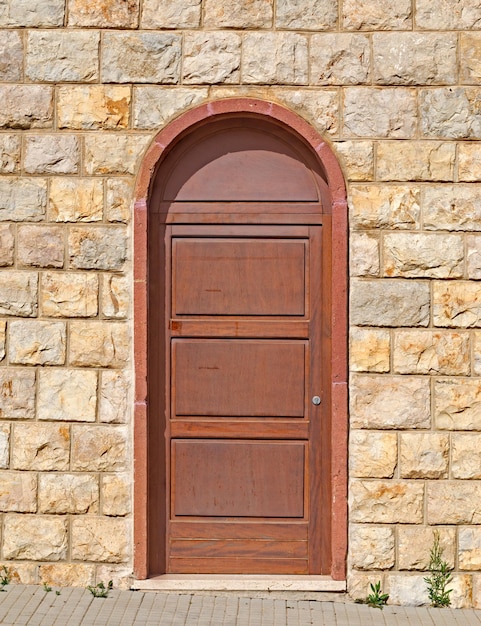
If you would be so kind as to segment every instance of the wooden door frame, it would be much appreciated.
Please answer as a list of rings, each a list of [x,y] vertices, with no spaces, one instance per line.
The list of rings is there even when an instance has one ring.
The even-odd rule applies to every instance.
[[[148,213],[151,185],[158,169],[167,154],[182,138],[201,126],[222,118],[250,116],[281,126],[302,140],[317,159],[326,176],[331,198],[332,224],[331,235],[332,265],[331,282],[332,304],[330,314],[330,323],[332,331],[331,380],[332,457],[330,474],[332,499],[331,520],[331,577],[335,580],[344,580],[346,576],[347,530],[347,439],[348,435],[347,338],[347,308],[348,258],[347,201],[345,184],[340,166],[331,148],[311,125],[291,111],[274,103],[248,98],[235,98],[210,102],[192,109],[178,117],[158,133],[143,159],[136,184],[133,220],[134,242],[134,356],[135,378],[134,415],[134,574],[138,580],[160,572],[152,571],[149,561],[149,437],[147,377],[148,369],[148,232],[149,226]]]

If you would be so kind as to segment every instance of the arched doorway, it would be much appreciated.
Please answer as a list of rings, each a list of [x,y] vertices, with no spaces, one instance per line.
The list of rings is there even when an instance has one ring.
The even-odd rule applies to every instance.
[[[328,574],[338,579],[344,577],[346,447],[345,196],[341,173],[330,150],[307,124],[286,110],[269,103],[244,99],[212,103],[187,113],[160,133],[144,164],[136,207],[135,249],[145,256],[145,277],[136,271],[136,464],[135,509],[136,574],[139,578],[160,573]]]

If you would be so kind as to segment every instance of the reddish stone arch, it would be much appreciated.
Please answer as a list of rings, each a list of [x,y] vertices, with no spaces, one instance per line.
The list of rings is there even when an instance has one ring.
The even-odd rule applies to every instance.
[[[148,391],[147,387],[148,349],[147,321],[148,317],[148,207],[152,182],[158,169],[174,146],[193,131],[212,122],[230,117],[259,119],[282,127],[306,145],[318,163],[328,184],[332,217],[331,241],[332,291],[333,295],[330,320],[332,335],[331,376],[332,453],[331,470],[331,577],[341,581],[346,575],[347,528],[347,264],[347,205],[345,184],[339,164],[332,150],[312,126],[293,112],[273,103],[252,99],[242,98],[217,101],[202,105],[183,114],[159,132],[143,160],[138,178],[134,209],[134,340],[135,362],[134,458],[134,571],[137,578],[142,579],[157,573],[148,562],[155,558],[149,550],[149,456]]]

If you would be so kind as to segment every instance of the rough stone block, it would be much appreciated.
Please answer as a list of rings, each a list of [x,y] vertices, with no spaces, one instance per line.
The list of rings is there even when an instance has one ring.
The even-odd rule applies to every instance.
[[[18,227],[17,258],[19,265],[27,267],[44,267],[61,268],[64,264],[64,235],[61,228],[53,226],[38,226],[24,225]]]
[[[91,427],[77,425],[72,427],[72,458],[71,465],[73,470],[82,471],[122,471],[126,469],[127,461],[127,434],[124,427],[106,425]]]
[[[40,513],[53,514],[75,514],[98,513],[99,501],[99,486],[97,476],[86,474],[40,474],[39,478],[38,495],[38,504]]]
[[[48,317],[92,317],[98,314],[98,301],[99,283],[98,276],[94,274],[69,272],[65,273],[55,272],[45,272],[42,277],[40,292],[40,298],[42,314]]]
[[[112,580],[114,589],[120,589],[127,590],[131,589],[134,581],[133,571],[131,567],[126,567],[111,565],[98,565],[96,570],[97,576],[96,581],[107,580]]]
[[[69,469],[70,446],[70,434],[68,425],[29,423],[16,423],[13,429],[13,438],[11,465],[13,469],[21,470],[54,471],[65,471]]]
[[[20,168],[21,150],[21,136],[14,134],[0,134],[0,174],[7,174],[18,173]]]
[[[477,379],[436,379],[434,383],[434,418],[436,428],[444,430],[481,430],[481,382]]]
[[[345,137],[385,137],[410,139],[415,136],[417,125],[416,95],[414,89],[404,88],[349,87],[344,90],[343,131]],[[397,141],[396,146],[400,146]]]
[[[481,326],[481,287],[479,283],[474,281],[456,281],[442,282],[434,281],[433,286],[433,321],[435,326],[461,328]]]
[[[481,84],[481,33],[466,32],[460,34],[460,82],[466,84]]]
[[[35,371],[31,369],[13,368],[0,368],[0,418],[5,419],[32,419],[35,415]]]
[[[59,88],[57,98],[58,128],[65,128],[83,130],[95,130],[100,129],[109,130],[124,129],[128,127],[130,110],[131,90],[129,86],[80,85],[82,86],[64,86]]]
[[[470,347],[469,334],[465,332],[410,330],[401,330],[396,332],[394,336],[393,359],[393,368],[396,373],[407,374],[454,375],[468,375],[470,371]]]
[[[208,91],[206,88],[186,88],[180,87],[174,89],[162,86],[134,87],[134,103],[133,120],[134,128],[139,129],[148,129],[156,130],[164,125],[179,113],[207,99]],[[201,64],[204,64],[204,60],[200,58]]]
[[[2,104],[0,111],[0,128],[7,129],[37,129],[52,128],[53,124],[53,92],[52,88],[48,86],[26,85],[0,85],[0,100]]]
[[[430,297],[428,284],[424,282],[418,282],[401,279],[377,279],[367,280],[353,279],[351,283],[351,324],[361,326],[427,326],[429,322]]]
[[[458,179],[462,182],[481,182],[481,147],[479,142],[463,142],[458,145]]]
[[[455,147],[454,143],[438,142],[414,142],[382,142],[378,145],[377,156],[377,175],[379,180],[386,181],[452,181],[454,177]]]
[[[129,355],[129,345],[128,328],[125,324],[109,322],[90,322],[72,321],[70,328],[70,364],[74,366],[101,367],[124,367]]]
[[[451,473],[453,478],[464,479],[481,479],[481,451],[479,447],[479,434],[461,434],[457,433],[452,435]]]
[[[130,384],[128,375],[123,372],[113,371],[103,371],[102,376],[99,404],[99,418],[101,422],[108,423],[123,423],[127,422],[130,414],[129,391]]]
[[[469,235],[466,237],[467,257],[467,272],[468,278],[475,279],[481,279],[481,236],[477,235]]]
[[[397,464],[397,433],[376,432],[361,430],[352,430],[350,434],[349,451],[349,468],[350,476],[362,478],[392,478]]]
[[[0,361],[4,360],[5,355],[5,351],[6,331],[6,321],[0,321]]]
[[[321,134],[327,133],[331,136],[336,136],[339,132],[339,95],[337,90],[323,89],[319,90],[280,88],[272,87],[269,98],[276,100],[281,104],[292,109],[312,123]],[[355,160],[360,158],[359,152],[353,151],[351,158],[351,163]]]
[[[458,235],[411,233],[386,233],[383,240],[384,275],[389,276],[439,278],[459,278],[463,276],[464,266],[464,238]]]
[[[378,372],[376,373],[388,372],[390,368],[390,332],[385,330],[352,327],[350,335],[350,370],[356,372]]]
[[[481,529],[474,527],[459,528],[458,551],[459,569],[466,570],[474,570],[476,571],[481,569]]]
[[[208,28],[218,28],[222,27],[246,29],[264,28],[268,28],[272,26],[272,17],[273,13],[271,0],[240,0],[236,2],[231,2],[227,0],[205,0],[204,5],[204,26]]]
[[[44,420],[94,422],[96,417],[97,395],[97,372],[65,369],[52,369],[50,370],[40,370],[39,375],[38,404],[38,420]]]
[[[10,561],[2,561],[0,565],[1,568],[5,567],[10,578],[11,583],[15,584],[32,585],[38,584],[37,573],[37,563],[17,563]]]
[[[395,542],[394,529],[386,527],[381,527],[361,525],[352,525],[350,530],[349,537],[351,560],[351,566],[358,570],[378,570],[389,569],[394,566],[395,558]]]
[[[0,224],[0,266],[3,267],[12,266],[14,262],[15,239],[14,234],[14,229],[13,225],[7,224]]]
[[[481,375],[481,332],[477,331],[473,333],[474,337],[474,369],[473,373],[476,375]]]
[[[38,561],[58,561],[66,558],[68,545],[67,530],[67,519],[51,516],[9,514],[4,517],[3,550],[4,559],[12,559]]]
[[[430,604],[427,589],[423,575],[412,575],[392,574],[387,576],[386,585],[383,590],[389,592],[389,603],[392,604],[406,606],[421,606]]]
[[[338,12],[338,4],[336,0],[303,0],[303,3],[296,0],[277,0],[276,7],[276,19],[275,24],[277,28],[298,30],[308,30],[321,31],[335,29],[337,24]]]
[[[0,468],[4,469],[8,468],[9,464],[9,455],[10,433],[10,424],[6,423],[0,425]]]
[[[106,219],[110,222],[122,222],[126,223],[130,222],[133,191],[133,183],[132,179],[124,178],[114,178],[106,180],[106,204],[105,213]]]
[[[400,476],[403,478],[423,478],[432,479],[447,478],[448,474],[449,448],[449,437],[447,434],[427,433],[402,433],[400,436]]]
[[[114,475],[105,475],[101,477],[102,500],[102,514],[108,516],[123,516],[128,515],[131,511],[131,479],[130,475],[124,474],[118,474]]]
[[[420,28],[430,30],[453,30],[457,29],[464,30],[481,27],[481,7],[478,0],[465,0],[461,2],[458,0],[417,0],[416,7],[416,25]]]
[[[355,181],[357,182],[370,181],[374,178],[374,149],[372,141],[364,141],[349,140],[345,141],[340,141],[335,143],[335,149],[348,181]]]
[[[130,297],[129,283],[127,277],[109,274],[104,274],[102,278],[102,288],[101,309],[102,313],[106,318],[119,319],[123,319],[127,317],[129,311]]]
[[[151,140],[150,136],[136,134],[132,135],[120,135],[113,133],[91,136],[93,135],[85,136],[85,171],[90,175],[118,174],[122,175],[129,174],[133,175],[137,173],[137,164],[140,157]]]
[[[430,560],[430,550],[433,544],[435,531],[439,532],[439,540],[440,546],[443,552],[443,558],[451,568],[454,568],[455,558],[456,532],[454,528],[443,527],[398,526],[398,566],[400,570],[416,570],[427,571]]]
[[[35,473],[30,473],[3,471],[0,475],[0,505],[2,512],[35,513],[37,510],[37,478]]]
[[[427,523],[431,525],[444,524],[456,525],[463,524],[481,524],[481,509],[477,495],[479,493],[480,483],[475,481],[430,481],[426,483],[427,487]]]
[[[230,32],[211,31],[202,33],[186,33],[184,41],[183,76],[183,83],[188,84],[238,83],[240,75],[241,53],[241,39],[238,34]]]
[[[74,174],[79,171],[80,163],[80,152],[79,141],[77,137],[73,135],[31,135],[26,138],[25,171],[31,174]]]
[[[479,105],[480,87],[446,87],[426,90],[420,90],[419,96],[420,106],[420,122],[422,134],[426,137],[435,138],[481,139],[481,111]]]
[[[4,315],[24,317],[35,317],[37,313],[38,289],[38,277],[37,273],[8,270],[2,270],[0,273],[0,315]]]
[[[51,220],[59,222],[89,222],[102,220],[103,210],[103,180],[86,178],[55,177],[51,179],[49,198],[49,216]]]
[[[27,39],[26,64],[25,71],[27,76],[31,81],[52,82],[96,82],[99,78],[99,51],[100,35],[98,31],[79,30],[75,31],[50,30],[48,31],[29,31]]]
[[[101,71],[102,81],[106,83],[149,83],[172,84],[178,83],[180,76],[181,44],[181,38],[178,34],[146,32],[131,32],[124,33],[120,32],[104,33],[102,52]]]
[[[326,33],[312,35],[310,46],[310,76],[312,84],[321,85],[351,85],[370,83],[371,65],[370,40],[367,36],[359,34],[341,33]]]
[[[377,0],[344,0],[342,6],[342,19],[343,27],[348,30],[411,30],[412,26],[412,9],[411,0],[385,0],[382,4]]]
[[[0,27],[40,27],[63,26],[65,7],[65,0],[44,0],[33,7],[29,0],[4,0],[0,6]]]
[[[243,45],[243,62],[241,75],[243,83],[260,84],[285,84],[302,85],[308,83],[308,44],[307,39],[304,35],[286,32],[270,33],[262,33],[249,33],[245,35]]]
[[[17,31],[12,31],[4,30],[0,32],[0,80],[3,82],[19,82],[22,80],[23,68],[23,44],[20,35]],[[0,14],[0,24],[1,22],[1,12]]]
[[[38,365],[61,365],[65,363],[66,353],[66,322],[55,322],[31,320],[29,321],[13,321],[9,323],[9,359],[11,364]]]
[[[196,28],[200,25],[201,15],[201,0],[144,0],[143,5],[141,27],[147,29],[159,29]]]
[[[0,179],[0,221],[40,221],[44,219],[46,209],[47,197],[47,184],[46,180],[35,178],[22,178],[10,177],[8,178]]]
[[[352,276],[379,277],[380,267],[380,261],[379,238],[378,236],[365,233],[353,233],[350,238],[350,272]]]
[[[352,375],[350,400],[351,408],[351,427],[366,429],[425,429],[430,427],[430,384],[428,379],[416,377],[396,376],[372,376]]]
[[[424,189],[423,200],[423,214],[424,226],[425,230],[474,231],[481,230],[481,185],[447,185],[429,186]]]
[[[382,229],[399,230],[418,228],[420,223],[421,188],[416,186],[399,185],[393,186],[371,184],[369,185],[352,185],[350,189],[350,223],[354,229]]]
[[[130,525],[127,520],[98,517],[80,517],[72,520],[72,558],[81,561],[91,561],[117,563],[125,562],[129,558],[130,534]]]
[[[422,523],[423,517],[424,484],[417,482],[386,480],[359,480],[351,482],[350,497],[350,522],[367,523]]]
[[[68,244],[71,267],[81,269],[116,270],[122,270],[127,257],[127,235],[124,227],[118,226],[80,227],[70,229]]]
[[[90,564],[72,563],[61,563],[57,564],[40,565],[39,570],[40,581],[48,586],[69,587],[80,587],[85,588],[90,585],[93,585],[95,581],[95,566]],[[102,580],[109,580],[107,577]]]
[[[139,0],[102,0],[101,7],[91,0],[69,0],[68,26],[72,26],[109,28],[137,28],[139,21]]]

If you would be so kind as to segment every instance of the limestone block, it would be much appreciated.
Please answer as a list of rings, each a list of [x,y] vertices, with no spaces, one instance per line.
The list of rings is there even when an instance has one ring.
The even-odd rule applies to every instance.
[[[133,571],[131,567],[127,567],[108,565],[98,565],[96,571],[96,580],[101,581],[112,580],[114,589],[130,590],[134,581]]]
[[[61,228],[54,226],[38,226],[24,225],[18,227],[17,255],[18,265],[29,267],[48,267],[61,268],[64,264],[64,235]]]
[[[38,408],[38,420],[94,422],[96,417],[97,395],[97,372],[91,371],[64,369],[49,369],[39,371]]]
[[[122,367],[126,364],[129,354],[129,344],[128,329],[126,325],[120,323],[106,322],[88,322],[79,321],[70,323],[70,364],[74,366],[101,367]]]
[[[249,33],[244,36],[243,49],[243,63],[241,75],[243,83],[266,84],[285,84],[302,85],[308,83],[308,47],[307,38],[303,35],[289,32],[263,33]]]
[[[118,270],[122,269],[127,257],[127,235],[124,227],[118,226],[83,227],[79,226],[71,229],[69,234],[68,243],[71,267],[81,269]]]
[[[17,31],[10,31],[4,30],[0,32],[0,80],[3,82],[19,82],[22,80],[23,68],[23,44],[20,35]],[[1,12],[0,14],[0,24],[1,22]]]
[[[383,590],[389,592],[389,604],[405,606],[421,606],[430,604],[426,585],[423,575],[412,575],[392,574],[386,577],[386,586]]]
[[[481,569],[481,529],[474,527],[461,527],[459,531],[458,550],[459,568],[463,570],[477,570]]]
[[[382,142],[378,145],[377,156],[377,175],[379,180],[388,181],[452,181],[454,177],[455,147],[454,143],[438,142],[414,142]]]
[[[351,30],[411,30],[412,26],[412,11],[411,0],[385,0],[382,4],[377,0],[344,0],[342,6],[342,21],[344,29]]]
[[[430,301],[428,284],[424,282],[418,282],[401,279],[377,279],[367,280],[353,279],[351,283],[351,324],[361,326],[427,326],[429,322],[429,307]]]
[[[430,428],[430,385],[429,380],[417,377],[372,376],[352,375],[350,400],[351,406],[351,428],[382,429],[407,429]]]
[[[370,585],[373,582],[372,573],[366,573],[358,571],[352,569],[348,569],[347,574],[347,588],[349,597],[355,600],[365,600],[367,595],[371,592]],[[377,576],[376,580],[381,582],[383,586],[384,573],[380,572],[376,572]]]
[[[122,471],[126,469],[127,458],[126,457],[127,435],[125,428],[123,427],[105,425],[93,427],[89,427],[77,425],[72,427],[72,469],[79,471]]]
[[[35,372],[33,369],[11,368],[0,368],[0,418],[5,419],[32,419],[35,415]]]
[[[130,541],[130,525],[127,520],[98,517],[79,517],[72,520],[72,558],[81,561],[92,561],[116,563],[126,562],[130,555],[129,551]]]
[[[460,33],[460,82],[467,84],[481,84],[481,34],[472,32]]]
[[[208,93],[207,88],[187,88],[181,87],[173,89],[163,86],[143,86],[134,88],[134,99],[133,124],[135,129],[151,129],[156,130],[162,127],[171,119],[181,112],[207,99]],[[194,59],[194,64],[201,65],[205,63],[203,59]],[[212,68],[210,69],[223,72],[222,68]]]
[[[9,315],[23,317],[34,317],[37,315],[38,285],[38,277],[37,273],[8,270],[0,271],[0,315]]]
[[[338,12],[338,3],[334,0],[304,0],[300,3],[299,0],[277,0],[276,7],[276,19],[275,24],[277,28],[321,31],[335,29],[337,24]]]
[[[18,173],[20,168],[21,148],[21,138],[19,135],[11,134],[2,134],[0,137],[0,174],[7,174]]]
[[[227,0],[205,0],[204,5],[204,26],[208,28],[219,28],[224,27],[245,29],[268,28],[272,26],[272,0],[239,0],[235,2],[231,2]]]
[[[66,128],[84,130],[93,130],[100,129],[109,130],[124,129],[128,127],[131,95],[131,90],[129,86],[80,85],[82,86],[64,86],[59,88],[57,96],[57,111],[59,128]]]
[[[467,255],[467,272],[468,278],[475,279],[481,279],[481,236],[477,235],[469,235],[466,237]]]
[[[98,312],[98,299],[99,285],[98,276],[94,274],[69,272],[65,273],[55,272],[45,272],[42,277],[40,292],[40,298],[42,314],[48,317],[89,317],[96,316]]]
[[[53,124],[53,92],[52,88],[48,86],[26,85],[0,85],[0,98],[2,105],[0,112],[0,128],[6,129],[10,128],[15,129],[37,129],[52,128]]]
[[[37,365],[61,365],[65,363],[66,353],[66,322],[33,321],[13,321],[9,323],[9,356],[11,364]]]
[[[80,154],[79,141],[77,137],[73,135],[31,135],[26,138],[25,171],[31,174],[74,174],[78,172],[80,165]]]
[[[473,333],[474,337],[474,375],[481,375],[481,332],[477,331]]]
[[[27,39],[26,60],[25,72],[27,77],[32,81],[51,82],[96,82],[99,78],[99,51],[100,35],[98,31],[79,30],[75,31],[49,30],[45,31],[29,31]]]
[[[351,560],[351,565],[354,569],[361,570],[376,570],[389,569],[394,566],[395,556],[395,540],[393,528],[362,525],[352,525],[349,534],[349,541]]]
[[[0,321],[0,361],[4,359],[5,355],[5,351],[6,331],[6,322],[4,321]]]
[[[350,272],[352,276],[379,277],[380,266],[379,236],[365,233],[353,233],[350,238]]]
[[[421,189],[417,186],[400,185],[392,186],[372,184],[368,185],[351,185],[350,190],[350,224],[355,229],[411,229],[420,227],[420,219]]]
[[[374,33],[373,38],[373,70],[375,83],[390,85],[420,85],[455,84],[457,77],[457,36],[453,34],[447,34],[410,32],[398,33]]]
[[[468,574],[454,574],[453,579],[449,586],[454,590],[450,593],[451,607],[456,609],[463,608],[471,608],[473,605],[473,576]]]
[[[274,88],[270,92],[272,98],[276,100],[281,104],[294,110],[300,115],[304,117],[314,125],[321,134],[327,133],[332,136],[339,134],[339,95],[337,90],[318,90],[283,88]],[[356,158],[353,153],[353,158]]]
[[[416,24],[419,28],[431,30],[452,30],[456,29],[465,30],[472,28],[476,29],[481,27],[481,7],[478,0],[464,0],[460,3],[459,0],[417,0],[416,7]]]
[[[106,204],[105,213],[106,219],[110,222],[122,222],[127,223],[130,221],[133,190],[133,183],[132,179],[126,178],[112,178],[106,180]]]
[[[394,333],[393,362],[393,368],[396,373],[405,374],[466,375],[470,374],[470,345],[468,333],[447,331],[401,330]]]
[[[68,26],[94,27],[105,28],[111,27],[116,28],[137,28],[139,20],[139,0],[102,0],[101,6],[94,0],[69,0]]]
[[[479,434],[463,434],[457,433],[452,435],[452,448],[451,469],[452,477],[460,479],[481,479],[481,450],[479,446]]]
[[[414,90],[407,88],[348,87],[344,90],[343,131],[344,137],[370,137],[413,138],[416,132],[417,124],[416,96]],[[397,141],[396,146],[400,146]]]
[[[196,28],[200,26],[201,12],[201,0],[144,0],[143,5],[141,27],[147,29],[159,29]]]
[[[458,145],[458,179],[462,182],[481,182],[481,147],[479,142],[463,142]]]
[[[434,281],[433,286],[433,321],[435,326],[464,328],[469,327],[477,327],[481,326],[481,287],[478,282],[472,281],[456,281],[442,282]]]
[[[477,185],[466,185],[446,185],[428,186],[424,189],[423,202],[423,208],[424,228],[428,230],[473,231],[481,230],[481,198],[480,193],[481,187]]]
[[[95,581],[95,565],[76,563],[60,563],[56,564],[40,565],[39,570],[40,581],[48,586],[69,587],[80,587],[85,588],[90,585],[93,585]],[[104,578],[104,581],[110,579]]]
[[[46,209],[47,195],[47,184],[46,180],[35,178],[23,178],[9,177],[0,179],[0,221],[41,221],[44,217]]]
[[[128,421],[130,404],[128,395],[130,386],[129,377],[126,373],[115,371],[103,371],[102,376],[99,404],[99,418],[101,422],[108,423],[124,423]]]
[[[427,481],[427,523],[431,525],[440,524],[481,524],[481,509],[478,496],[480,487],[480,483],[476,481],[457,481]]]
[[[350,521],[361,523],[421,523],[423,519],[423,504],[424,484],[417,482],[386,480],[358,480],[351,483],[349,503],[350,507]]]
[[[370,41],[368,37],[360,34],[340,33],[326,33],[312,35],[310,46],[310,78],[312,84],[323,85],[355,85],[370,82],[371,64]]]
[[[38,561],[58,561],[67,558],[67,519],[51,516],[7,514],[4,519],[3,548],[3,555],[5,559],[12,559]]]
[[[36,513],[37,509],[37,479],[35,473],[30,473],[3,471],[0,475],[0,507],[3,512]]]
[[[421,132],[425,137],[471,139],[481,139],[481,111],[479,105],[480,87],[446,87],[419,91]]]
[[[101,65],[102,81],[106,83],[147,83],[174,84],[178,82],[180,77],[181,39],[180,35],[155,32],[104,32]]]
[[[448,474],[449,448],[449,436],[446,434],[428,433],[402,433],[400,436],[400,476],[403,478],[426,478],[430,479],[439,478],[447,478]]]
[[[132,175],[137,173],[137,163],[151,139],[149,136],[137,134],[129,135],[120,135],[112,133],[85,137],[85,167],[87,174],[92,175],[117,174],[123,175],[128,174]]]
[[[335,143],[335,149],[343,170],[348,181],[371,181],[374,176],[374,149],[372,141],[362,141],[348,140],[346,141],[340,141]]]
[[[86,474],[57,474],[39,474],[38,499],[39,513],[62,514],[75,514],[98,513],[99,501],[99,486],[97,476]]]
[[[104,274],[102,277],[102,288],[101,309],[102,313],[106,318],[119,319],[123,319],[127,317],[129,311],[130,299],[129,282],[126,277],[112,274]]]
[[[51,179],[49,198],[49,216],[51,220],[59,222],[89,222],[102,220],[103,208],[103,185],[102,180],[86,178],[55,177]]]
[[[33,7],[30,0],[11,0],[3,2],[0,6],[0,27],[38,27],[63,26],[65,7],[65,0],[44,0]]]
[[[54,471],[65,471],[69,469],[70,446],[70,434],[68,425],[44,423],[18,423],[14,425],[11,465],[13,469],[23,470]]]
[[[0,563],[0,568],[6,568],[12,584],[34,585],[38,584],[37,575],[37,565],[34,563],[12,563],[12,561],[4,561]]]
[[[356,372],[388,372],[390,368],[390,334],[388,330],[384,330],[352,327],[350,335],[350,370]]]
[[[13,265],[14,259],[15,242],[13,225],[7,224],[0,224],[0,266],[4,267]]]
[[[439,278],[462,278],[464,269],[464,238],[458,235],[411,233],[386,233],[383,240],[384,275],[389,276]]]
[[[351,477],[368,478],[392,478],[397,464],[397,437],[396,433],[376,432],[361,430],[352,430],[350,434],[349,453],[349,469]]]
[[[433,544],[435,531],[439,532],[439,541],[442,552],[442,558],[447,561],[448,565],[453,569],[455,561],[456,529],[448,527],[440,527],[398,526],[398,566],[400,570],[419,570],[423,571],[427,570],[430,560],[430,550]]]
[[[434,418],[436,428],[444,430],[481,430],[481,381],[477,379],[436,379],[434,383]]]
[[[131,488],[130,490],[131,478],[129,474],[116,474],[114,475],[105,475],[101,478],[102,498],[102,514],[108,516],[123,516],[128,515],[131,511]]]
[[[240,75],[241,51],[241,39],[238,34],[230,32],[211,31],[200,33],[186,33],[184,40],[183,79],[184,84],[205,84],[228,83],[238,83]]]

